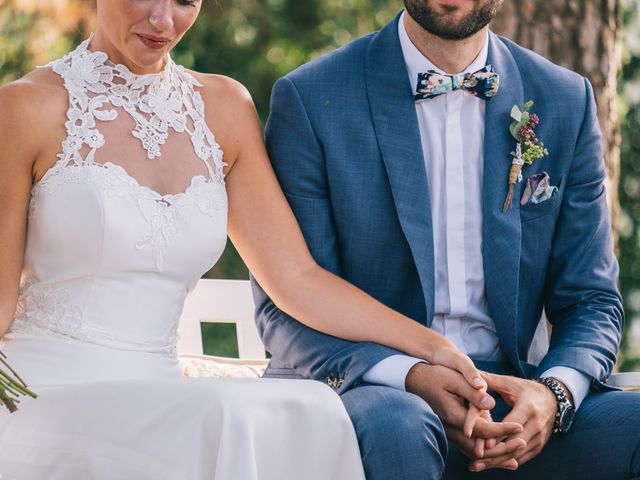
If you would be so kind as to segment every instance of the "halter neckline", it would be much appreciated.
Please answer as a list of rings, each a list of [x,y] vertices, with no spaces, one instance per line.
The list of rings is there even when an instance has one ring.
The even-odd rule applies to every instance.
[[[168,55],[166,67],[159,73],[137,75],[124,65],[111,62],[105,52],[89,50],[91,35],[75,49],[60,59],[49,64],[63,79],[70,96],[69,118],[84,118],[85,113],[91,117],[87,123],[81,123],[89,128],[77,129],[77,123],[67,122],[68,137],[77,139],[79,144],[63,152],[75,156],[81,145],[85,144],[92,148],[99,148],[104,142],[91,118],[104,121],[115,120],[118,111],[108,106],[118,107],[127,112],[137,123],[132,135],[141,141],[150,160],[161,155],[161,147],[167,139],[169,130],[190,135],[197,155],[207,164],[207,168],[219,178],[219,173],[211,171],[211,164],[221,164],[221,152],[204,120],[204,101],[196,87],[203,87],[184,67],[177,65]]]
[[[81,47],[90,54],[100,54],[107,55],[104,64],[113,68],[125,72],[132,77],[139,78],[146,77],[161,76],[175,64],[170,54],[166,54],[163,60],[164,63],[162,68],[158,72],[140,73],[134,72],[125,64],[112,61],[108,54],[102,50],[91,48],[91,42],[95,37],[95,33],[91,32],[89,36],[82,42],[78,46],[76,50],[80,49]]]

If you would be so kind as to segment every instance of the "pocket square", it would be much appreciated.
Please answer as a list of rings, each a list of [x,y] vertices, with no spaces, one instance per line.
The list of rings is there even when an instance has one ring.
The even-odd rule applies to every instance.
[[[523,206],[529,204],[539,204],[551,198],[557,191],[557,187],[550,185],[550,178],[547,172],[541,172],[541,173],[527,177],[526,184],[520,203]]]

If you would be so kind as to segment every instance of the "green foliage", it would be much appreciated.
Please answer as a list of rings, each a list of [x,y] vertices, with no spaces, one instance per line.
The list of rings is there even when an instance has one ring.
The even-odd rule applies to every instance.
[[[5,9],[4,11],[0,11],[0,86],[17,78],[25,73],[33,67],[32,63],[32,56],[28,50],[27,45],[27,37],[30,31],[32,31],[37,20],[37,15],[33,13],[24,12]]]
[[[245,280],[249,278],[249,273],[247,268],[240,258],[235,248],[232,243],[228,241],[224,252],[222,256],[211,270],[205,274],[205,278],[224,279],[236,279]]]
[[[302,64],[349,42],[357,37],[378,29],[389,21],[403,7],[400,0],[220,0],[216,2],[206,2],[195,26],[176,48],[174,56],[178,62],[203,72],[219,73],[230,76],[244,84],[253,95],[259,113],[264,122],[267,115],[271,88],[275,80]]]
[[[381,28],[402,8],[402,0],[221,0],[204,4],[200,17],[193,28],[176,48],[173,55],[177,62],[199,71],[228,75],[243,83],[251,93],[262,121],[267,121],[271,88],[277,79],[306,62],[331,51],[358,37]],[[209,277],[247,279],[249,274],[229,242],[223,257],[207,275]]]
[[[236,325],[233,323],[203,323],[201,326],[201,332],[203,340],[203,350],[204,354],[233,358],[238,358],[239,354]]]
[[[626,316],[626,323],[622,345],[621,370],[640,370],[640,283],[640,28],[640,0],[629,0],[624,3],[625,46],[621,76],[621,128],[622,138],[620,167],[621,177],[619,196],[622,209],[619,245],[620,271],[620,286],[624,301]]]
[[[513,120],[509,128],[510,133],[515,140],[519,140],[519,132],[521,128],[529,122],[529,115],[527,110],[525,107],[525,111],[520,111],[517,105],[513,105],[511,112],[511,117]]]
[[[35,0],[0,0],[0,86],[21,77],[34,68],[62,55],[68,51],[82,39],[87,21],[92,11],[91,5],[85,0],[57,0],[39,3]]]

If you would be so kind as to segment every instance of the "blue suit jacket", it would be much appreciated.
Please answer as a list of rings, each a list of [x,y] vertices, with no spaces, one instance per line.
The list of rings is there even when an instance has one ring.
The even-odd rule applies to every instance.
[[[520,376],[532,376],[558,364],[574,368],[594,379],[593,386],[603,387],[615,361],[623,319],[621,301],[616,285],[618,268],[611,245],[600,135],[592,89],[586,79],[491,33],[488,61],[501,76],[500,91],[486,106],[483,193],[483,262],[489,307],[504,352]],[[379,32],[368,35],[320,59],[303,66],[278,81],[273,89],[271,111],[266,130],[267,146],[275,171],[316,261],[394,309],[428,326],[434,314],[434,263],[430,197],[412,92],[398,37],[397,18]],[[359,382],[368,368],[396,351],[379,345],[344,341],[307,328],[278,309],[254,281],[257,324],[266,348],[273,356],[267,375],[305,377],[326,381],[340,392]],[[522,106],[530,98],[541,121],[536,133],[551,153],[522,171],[525,177],[545,170],[559,190],[548,202],[520,207],[519,201],[525,182],[516,185],[512,209],[502,213],[514,141],[508,130],[512,105]],[[544,308],[553,328],[550,341],[539,354],[533,340]]]

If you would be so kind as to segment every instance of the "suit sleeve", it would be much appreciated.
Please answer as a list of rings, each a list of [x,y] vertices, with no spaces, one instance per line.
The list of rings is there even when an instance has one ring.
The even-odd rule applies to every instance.
[[[320,266],[340,276],[338,237],[333,219],[328,185],[324,152],[308,117],[306,109],[294,83],[286,77],[277,81],[272,93],[271,110],[266,129],[266,142],[269,155],[281,186],[295,215],[314,258]],[[341,392],[360,382],[363,375],[374,365],[385,358],[401,352],[376,344],[363,342],[355,343],[327,335],[307,327],[277,308],[256,282],[252,279],[258,329],[266,348],[273,356],[272,367],[279,366],[293,369],[303,377],[327,382]],[[277,361],[285,365],[277,365]]]
[[[601,134],[596,115],[596,107],[592,89],[588,81],[584,80],[586,106],[569,173],[566,177],[566,185],[553,242],[553,247],[545,287],[546,309],[552,328],[549,351],[539,366],[537,374],[555,366],[568,366],[592,378],[592,384],[597,390],[608,378],[614,365],[620,340],[623,321],[623,312],[621,298],[617,288],[618,266],[613,250],[610,234],[611,227],[604,183],[606,175],[602,158]]]

